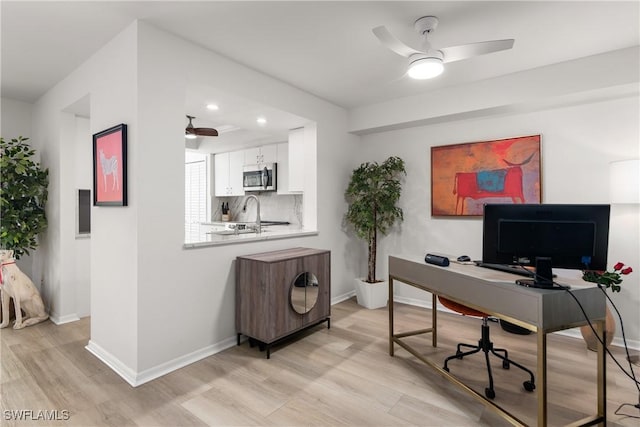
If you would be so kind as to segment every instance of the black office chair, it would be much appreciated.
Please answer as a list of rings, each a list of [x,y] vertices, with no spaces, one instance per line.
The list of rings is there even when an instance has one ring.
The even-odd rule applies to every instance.
[[[448,362],[453,359],[462,359],[463,357],[483,351],[485,355],[486,364],[489,378],[489,385],[485,390],[485,396],[490,399],[494,399],[495,395],[491,365],[489,359],[489,352],[502,360],[502,368],[508,369],[513,365],[530,374],[530,380],[523,382],[523,386],[526,391],[532,392],[535,388],[535,382],[533,372],[527,368],[509,359],[507,349],[495,348],[490,340],[490,329],[488,325],[488,314],[473,309],[440,296],[439,297],[440,302],[446,307],[452,310],[468,316],[481,317],[483,321],[481,329],[481,338],[478,342],[478,346],[464,343],[458,343],[456,354],[445,359],[443,369],[449,373]],[[460,349],[463,347],[472,349],[464,352]]]

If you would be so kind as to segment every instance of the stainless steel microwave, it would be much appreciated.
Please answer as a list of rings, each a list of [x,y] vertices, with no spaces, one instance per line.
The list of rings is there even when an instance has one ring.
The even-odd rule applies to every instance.
[[[276,182],[277,178],[277,167],[276,163],[262,163],[264,164],[249,165],[245,165],[243,171],[243,183],[244,191],[275,191],[277,188]]]

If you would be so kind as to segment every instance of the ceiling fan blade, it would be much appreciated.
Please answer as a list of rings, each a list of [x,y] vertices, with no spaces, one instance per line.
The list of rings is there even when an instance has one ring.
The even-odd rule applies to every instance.
[[[499,51],[510,49],[513,47],[514,39],[506,39],[502,40],[497,40],[474,43],[438,49],[444,54],[443,62],[445,63],[452,62]]]
[[[210,128],[193,128],[193,133],[194,133],[199,136],[218,136],[218,132],[216,129]]]
[[[379,39],[381,43],[394,52],[402,56],[408,57],[413,54],[423,54],[424,52],[419,51],[412,48],[408,46],[391,34],[385,26],[379,26],[372,30],[374,34]]]

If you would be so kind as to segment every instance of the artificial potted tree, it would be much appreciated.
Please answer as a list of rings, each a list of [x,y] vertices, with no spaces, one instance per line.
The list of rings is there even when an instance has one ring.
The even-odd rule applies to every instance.
[[[392,156],[380,164],[376,162],[365,162],[353,171],[345,196],[349,204],[345,219],[353,228],[356,235],[367,242],[368,256],[367,278],[358,278],[354,281],[358,303],[367,308],[378,308],[386,305],[388,297],[388,281],[378,280],[376,276],[376,267],[378,234],[386,234],[395,223],[403,220],[403,210],[396,205],[400,197],[402,184],[401,179],[406,173],[404,161],[396,156]]]
[[[25,254],[29,255],[29,250],[34,250],[38,245],[37,236],[47,228],[47,221],[45,212],[48,190],[48,170],[43,168],[31,158],[36,154],[34,149],[27,144],[28,139],[21,136],[8,141],[0,137],[0,216],[2,220],[0,226],[0,248],[13,250],[16,260]]]

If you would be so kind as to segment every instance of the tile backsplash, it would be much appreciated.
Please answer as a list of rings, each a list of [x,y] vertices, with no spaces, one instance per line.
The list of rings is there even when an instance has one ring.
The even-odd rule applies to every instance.
[[[261,219],[275,221],[287,221],[294,225],[303,226],[302,221],[302,211],[303,195],[279,195],[274,192],[263,192],[261,193],[254,193],[260,200]],[[229,207],[230,221],[239,222],[253,222],[256,218],[256,205],[255,200],[248,200],[247,212],[242,212],[243,204],[246,196],[242,197],[214,197],[212,200],[212,221],[221,221],[222,211],[222,203],[228,203]]]

